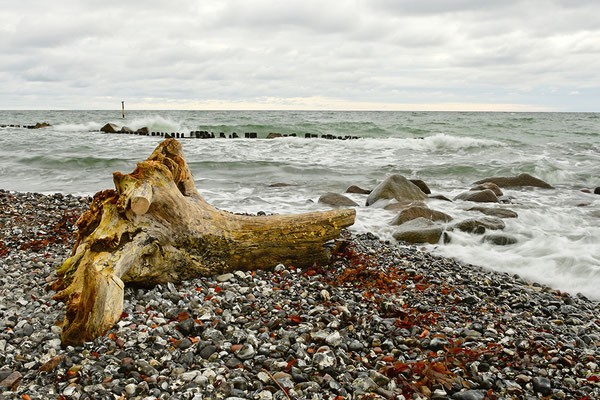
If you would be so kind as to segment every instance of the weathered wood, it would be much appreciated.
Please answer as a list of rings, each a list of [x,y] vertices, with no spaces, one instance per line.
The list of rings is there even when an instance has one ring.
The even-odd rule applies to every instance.
[[[58,279],[52,285],[59,293],[54,298],[66,302],[66,311],[61,338],[64,345],[77,345],[101,335],[119,320],[122,311],[124,284],[146,286],[217,274],[236,269],[249,270],[259,268],[271,268],[280,263],[299,267],[328,262],[329,256],[324,243],[339,236],[341,229],[354,224],[355,210],[346,209],[297,215],[251,216],[238,215],[219,210],[209,204],[198,194],[190,171],[184,159],[181,144],[172,138],[161,143],[147,160],[139,163],[135,171],[126,175],[116,172],[113,177],[116,190],[107,190],[96,194],[90,208],[78,221],[79,236],[72,255],[58,270]]]

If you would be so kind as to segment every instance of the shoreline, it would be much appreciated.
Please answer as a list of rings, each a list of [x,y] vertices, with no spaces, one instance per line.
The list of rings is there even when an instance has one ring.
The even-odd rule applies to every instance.
[[[44,289],[59,264],[69,255],[73,244],[74,223],[80,213],[89,207],[89,198],[58,194],[48,195],[0,191],[0,255],[0,345],[0,393],[7,398],[46,398],[61,395],[67,398],[171,398],[175,393],[182,399],[234,398],[285,399],[284,387],[291,398],[359,398],[373,393],[374,398],[423,398],[482,399],[489,391],[494,398],[520,398],[553,395],[557,398],[599,398],[600,303],[581,296],[574,296],[504,273],[500,273],[422,252],[418,248],[389,245],[370,234],[347,234],[348,247],[327,266],[300,271],[288,266],[277,266],[274,271],[239,272],[144,289],[126,288],[124,314],[118,324],[103,336],[78,348],[60,348],[58,323],[64,314],[64,304],[51,300],[53,293]]]

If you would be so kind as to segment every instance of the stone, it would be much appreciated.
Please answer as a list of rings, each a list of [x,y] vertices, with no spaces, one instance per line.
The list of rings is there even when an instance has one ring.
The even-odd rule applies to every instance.
[[[414,206],[405,209],[398,214],[390,223],[390,225],[400,225],[411,220],[421,217],[434,221],[439,221],[448,222],[452,220],[452,217],[442,212],[435,210],[430,209],[426,207]]]
[[[428,197],[421,189],[404,177],[400,175],[392,175],[387,178],[376,187],[367,198],[366,205],[369,206],[381,199],[395,199],[399,201],[405,201],[424,200]]]
[[[469,219],[461,221],[453,225],[453,229],[457,229],[464,232],[473,233],[477,233],[481,234],[485,232],[485,230],[501,230],[505,228],[505,224],[501,219],[493,217],[482,217],[484,218],[473,219]]]
[[[477,191],[470,191],[464,192],[456,196],[453,200],[459,200],[477,202],[492,202],[499,203],[500,201],[493,191],[489,189]]]
[[[399,211],[412,207],[420,207],[427,208],[426,204],[424,202],[420,201],[404,201],[400,202],[393,202],[385,206],[384,209],[390,211]]]
[[[337,347],[341,345],[343,341],[343,339],[337,330],[335,332],[327,336],[325,340],[328,345],[335,347]]]
[[[117,133],[119,130],[118,126],[115,125],[110,123],[105,124],[100,130],[101,132],[110,133]]]
[[[232,279],[235,276],[231,273],[224,273],[226,274],[218,275],[216,278],[217,281],[221,283],[226,282]]]
[[[440,194],[435,194],[437,195],[429,195],[428,198],[433,199],[441,200],[443,201],[452,202],[452,200],[445,196]]]
[[[431,194],[431,191],[427,185],[423,180],[417,179],[410,179],[410,183],[411,182],[421,189],[421,191],[428,195]]]
[[[45,122],[39,123],[38,121],[33,127],[33,129],[38,129],[51,126],[51,124]]]
[[[331,350],[327,349],[326,350],[315,353],[312,361],[314,366],[320,371],[325,371],[333,368],[337,365],[337,361],[335,356]]]
[[[600,187],[596,187],[594,190],[594,194],[596,194],[600,195]]]
[[[269,139],[271,139],[283,137],[284,136],[280,133],[269,133],[266,138]]]
[[[475,186],[470,189],[472,191],[480,191],[488,189],[493,191],[495,195],[499,197],[504,195],[504,194],[500,188],[495,184],[491,182],[484,182],[486,183],[479,184]]]
[[[422,217],[419,217],[400,225],[392,234],[396,240],[403,241],[410,243],[428,243],[433,244],[438,243],[444,229],[430,220]]]
[[[124,126],[123,126],[120,131],[120,133],[132,134],[134,132],[131,128]]]
[[[517,239],[513,237],[508,235],[496,234],[488,234],[483,237],[483,241],[486,242],[496,245],[502,246],[507,245],[511,245],[517,243],[518,241]]]
[[[149,129],[146,127],[142,127],[135,131],[135,134],[140,135],[148,135],[149,133]]]
[[[125,391],[129,396],[133,396],[135,394],[136,390],[136,385],[132,383],[125,385]]]
[[[352,388],[357,394],[367,393],[371,392],[378,388],[378,385],[369,377],[360,377],[355,379],[352,383]]]
[[[282,183],[280,182],[278,183],[270,184],[269,187],[275,187],[273,188],[283,187],[287,187],[294,186],[296,185],[286,183]]]
[[[371,193],[371,190],[363,189],[355,185],[351,185],[351,186],[347,188],[346,193],[363,194],[367,194],[367,195]]]
[[[244,360],[246,360],[252,358],[256,355],[256,351],[254,347],[250,344],[245,344],[242,348],[236,355],[239,359]]]
[[[527,186],[543,188],[548,189],[553,189],[553,187],[544,181],[525,173],[512,177],[495,177],[487,178],[474,182],[474,184],[482,184],[488,182],[494,183],[499,187],[503,188],[512,187],[520,187]]]
[[[487,392],[483,390],[468,390],[464,391],[458,392],[452,395],[451,399],[456,400],[482,400],[486,397]]]
[[[358,206],[358,204],[344,195],[336,193],[330,193],[332,192],[322,195],[317,202],[321,203],[336,207],[351,207]]]
[[[538,377],[540,376],[532,378],[532,382],[533,388],[536,393],[539,393],[543,395],[541,396],[548,396],[552,393],[551,382],[548,378],[544,377]]]
[[[40,366],[38,370],[42,372],[49,372],[54,370],[63,359],[66,356],[62,355],[57,355],[51,358],[51,359],[41,366]]]
[[[207,359],[214,353],[215,353],[217,349],[215,345],[209,344],[200,350],[199,354],[202,358]]]
[[[18,386],[19,383],[23,377],[22,374],[17,371],[14,371],[4,379],[0,382],[0,386],[3,386],[11,390]]]
[[[514,211],[509,209],[497,208],[476,207],[472,207],[466,211],[477,211],[482,213],[486,215],[494,216],[500,218],[517,218],[518,214]]]
[[[444,347],[448,345],[448,341],[445,339],[437,336],[433,338],[432,339],[429,344],[429,348],[434,351],[444,350]]]

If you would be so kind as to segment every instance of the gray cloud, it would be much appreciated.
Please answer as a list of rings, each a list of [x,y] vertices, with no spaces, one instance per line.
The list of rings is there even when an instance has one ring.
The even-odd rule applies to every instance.
[[[600,22],[600,3],[593,1],[553,0],[503,1],[479,0],[441,1],[375,0],[305,1],[240,0],[218,1],[129,2],[127,1],[4,2],[0,10],[0,50],[4,56],[0,69],[3,89],[0,93],[0,108],[113,108],[116,99],[158,108],[165,104],[251,104],[298,104],[301,98],[307,108],[314,97],[342,108],[356,103],[389,104],[431,104],[448,103],[483,104],[523,104],[541,108],[598,111],[595,96],[600,90]]]

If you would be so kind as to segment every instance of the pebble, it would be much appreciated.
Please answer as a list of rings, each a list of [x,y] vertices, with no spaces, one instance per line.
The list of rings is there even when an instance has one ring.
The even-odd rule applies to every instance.
[[[119,323],[104,335],[79,347],[61,347],[60,336],[64,305],[51,299],[55,293],[44,289],[55,276],[55,267],[69,256],[74,242],[74,222],[89,206],[89,198],[0,191],[0,253],[0,392],[0,396],[74,399],[113,398],[201,400],[211,398],[282,400],[288,399],[274,381],[287,388],[291,398],[332,399],[337,398],[411,399],[404,388],[426,381],[420,368],[447,368],[436,383],[422,386],[413,398],[482,400],[491,387],[495,398],[600,398],[600,387],[589,377],[597,375],[600,356],[600,305],[582,296],[573,296],[502,273],[497,273],[434,256],[415,247],[389,245],[371,234],[343,234],[348,248],[361,257],[338,257],[324,267],[301,271],[279,263],[274,271],[239,271],[147,288],[125,288],[124,313]],[[340,281],[346,271],[349,280]],[[180,314],[190,316],[180,322]],[[23,243],[34,244],[22,250]]]

